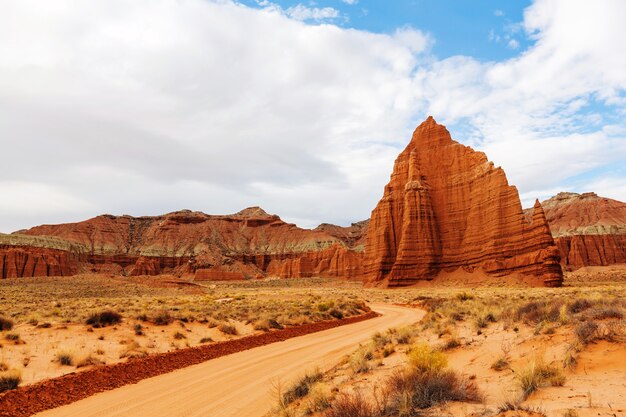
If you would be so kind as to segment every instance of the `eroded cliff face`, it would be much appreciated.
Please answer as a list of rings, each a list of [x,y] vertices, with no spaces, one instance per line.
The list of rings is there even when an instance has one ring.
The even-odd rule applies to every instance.
[[[201,279],[222,276],[231,279],[235,276],[250,278],[269,276],[294,277],[318,276],[354,278],[360,271],[359,257],[362,250],[362,235],[366,222],[345,228],[332,225],[323,225],[310,231],[284,222],[277,216],[268,214],[258,207],[251,207],[233,215],[208,215],[200,212],[182,211],[159,216],[140,217],[103,215],[83,222],[55,225],[43,225],[12,235],[0,235],[0,259],[7,265],[16,265],[6,269],[2,277],[69,275],[79,272],[100,272],[129,275],[156,275],[164,273],[193,274],[199,270]],[[37,267],[35,272],[30,272],[33,261]],[[55,263],[61,264],[61,269],[56,268]]]
[[[601,197],[592,192],[580,194],[567,192],[562,192],[542,203],[553,236],[560,251],[561,261],[564,268],[571,270],[586,266],[604,266],[619,263],[626,263],[626,203],[607,198]],[[527,217],[532,214],[532,210],[526,210]]]
[[[470,272],[480,267],[486,273],[501,277],[514,273],[531,276],[549,286],[561,285],[562,279],[558,250],[554,244],[543,210],[537,201],[531,223],[525,220],[516,188],[509,185],[503,170],[487,160],[485,154],[453,141],[447,129],[430,117],[416,129],[408,146],[396,159],[390,181],[385,188],[383,196],[371,216],[365,247],[364,273],[366,281],[391,286],[411,285],[423,280],[431,280],[442,270],[450,271],[460,268]]]

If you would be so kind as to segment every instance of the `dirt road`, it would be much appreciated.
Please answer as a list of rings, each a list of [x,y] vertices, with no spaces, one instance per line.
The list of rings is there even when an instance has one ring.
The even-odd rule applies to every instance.
[[[375,303],[372,308],[383,315],[381,317],[304,336],[237,353],[145,380],[136,384],[101,393],[66,406],[39,413],[37,417],[135,417],[140,416],[163,417],[224,417],[229,416],[246,417],[263,416],[274,404],[273,386],[287,384],[308,370],[318,367],[324,369],[333,366],[344,355],[353,351],[358,344],[367,340],[375,331],[383,331],[388,328],[410,324],[421,319],[424,313],[419,310]]]

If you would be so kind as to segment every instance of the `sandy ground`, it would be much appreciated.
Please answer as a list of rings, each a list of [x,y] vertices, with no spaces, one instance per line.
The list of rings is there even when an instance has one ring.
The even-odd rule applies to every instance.
[[[358,344],[369,339],[374,332],[413,323],[421,319],[424,313],[415,309],[374,303],[371,308],[384,315],[374,319],[289,340],[242,352],[145,380],[137,384],[102,393],[63,407],[37,414],[41,417],[96,417],[147,416],[180,417],[263,416],[275,402],[275,393],[278,386],[283,386],[311,369],[318,367],[324,370],[332,367],[345,355],[353,351]]]

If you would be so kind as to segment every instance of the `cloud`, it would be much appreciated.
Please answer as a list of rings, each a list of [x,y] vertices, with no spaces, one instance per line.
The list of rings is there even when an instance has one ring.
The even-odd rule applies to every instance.
[[[501,17],[505,15],[505,14],[502,10],[498,9],[497,8],[494,12],[494,16],[499,17]]]
[[[368,217],[383,185],[396,150],[396,141],[405,139],[420,103],[411,86],[413,72],[420,58],[420,34],[414,29],[388,35],[341,29],[332,25],[310,26],[273,9],[257,10],[231,2],[148,0],[128,4],[120,0],[103,2],[59,3],[3,2],[0,23],[0,146],[3,150],[3,173],[0,185],[23,182],[62,190],[67,210],[64,218],[54,217],[55,221],[71,221],[105,212],[141,215],[188,208],[214,213],[235,212],[245,206],[258,204],[309,227],[323,221],[345,222]],[[0,230],[8,231],[52,220],[45,208],[13,192],[2,195],[16,203],[2,212]],[[376,159],[385,156],[376,173],[364,173],[365,157]],[[41,212],[38,220],[22,216],[21,203]],[[366,201],[350,199],[355,188]],[[278,190],[279,199],[265,190]],[[369,150],[383,148],[373,157]]]
[[[358,0],[340,0],[344,3],[350,5],[354,5],[358,3]]]
[[[543,195],[544,191],[564,187],[566,178],[583,175],[605,165],[622,161],[626,163],[626,136],[623,129],[626,124],[620,116],[624,110],[623,98],[626,87],[626,74],[621,69],[626,67],[626,50],[624,45],[617,46],[612,40],[626,38],[626,30],[618,17],[626,14],[626,4],[618,1],[606,1],[590,4],[584,1],[558,1],[538,0],[526,9],[523,27],[535,44],[514,58],[500,62],[481,62],[469,57],[455,57],[434,63],[429,70],[423,72],[420,88],[428,92],[428,110],[450,125],[452,131],[462,132],[456,136],[486,152],[491,159],[504,167],[510,180],[525,194]],[[580,187],[585,187],[585,179],[577,181]],[[608,131],[603,125],[613,126]]]
[[[295,5],[297,6],[290,7],[286,10],[286,14],[290,17],[297,20],[303,21],[312,20],[316,21],[331,20],[338,18],[340,15],[338,10],[331,7],[326,7],[320,8],[312,7],[314,8],[307,7],[301,4]]]
[[[312,21],[317,23],[324,22],[329,22],[337,19],[341,17],[339,10],[331,7],[324,7],[320,8],[316,7],[308,7],[302,4],[298,4],[285,9],[278,4],[265,0],[257,2],[264,10],[281,14],[298,21]]]
[[[619,17],[626,13],[623,1],[535,1],[526,11],[517,36],[529,36],[533,44],[511,59],[487,63],[465,55],[439,59],[430,53],[433,37],[416,28],[404,27],[391,34],[377,34],[329,25],[330,12],[294,15],[268,1],[259,9],[224,0],[159,0],[72,2],[68,0],[49,2],[0,0],[0,146],[3,151],[3,168],[0,183],[0,231],[9,231],[37,224],[81,219],[102,213],[146,215],[186,208],[213,213],[230,213],[257,204],[307,228],[324,221],[344,224],[366,218],[380,197],[397,153],[405,146],[415,125],[430,114],[448,126],[454,137],[481,150],[506,170],[510,182],[518,186],[525,204],[556,190],[591,191],[593,186],[610,196],[622,195],[624,187],[618,174],[603,182],[590,174],[610,164],[626,163],[626,49],[614,39],[626,39],[626,30]]]
[[[519,43],[520,42],[515,39],[510,39],[507,44],[507,47],[510,49],[518,49],[520,45]]]

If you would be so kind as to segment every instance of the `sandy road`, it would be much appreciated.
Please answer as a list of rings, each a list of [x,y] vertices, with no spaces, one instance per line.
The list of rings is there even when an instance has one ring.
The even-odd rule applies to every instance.
[[[372,308],[383,316],[361,322],[295,338],[226,356],[145,380],[136,384],[101,393],[68,405],[36,414],[40,417],[223,417],[229,416],[246,417],[262,416],[276,403],[272,394],[277,383],[285,384],[300,376],[307,370],[317,367],[325,369],[334,365],[346,354],[354,350],[358,343],[366,341],[374,332],[397,326],[407,325],[420,320],[424,313],[419,310],[376,303]]]

